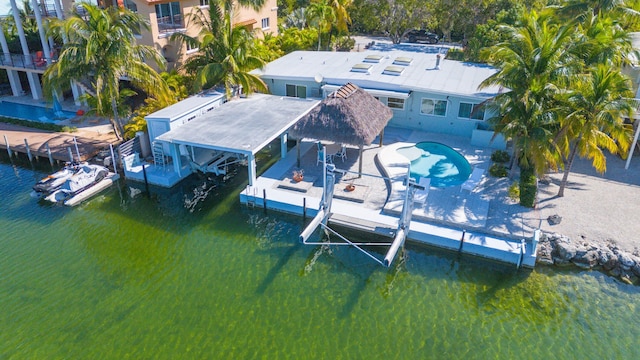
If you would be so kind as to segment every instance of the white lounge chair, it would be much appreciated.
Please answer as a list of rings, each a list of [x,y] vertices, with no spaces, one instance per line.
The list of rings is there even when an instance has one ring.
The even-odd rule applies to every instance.
[[[414,203],[421,204],[419,205],[424,205],[426,202],[430,187],[430,180],[432,179],[425,177],[421,177],[419,183],[420,187],[421,186],[425,188],[421,190],[416,190],[414,194]]]
[[[471,175],[461,186],[461,191],[463,190],[467,190],[471,192],[475,189],[482,179],[485,170],[481,168],[477,167],[475,168],[474,168]]]

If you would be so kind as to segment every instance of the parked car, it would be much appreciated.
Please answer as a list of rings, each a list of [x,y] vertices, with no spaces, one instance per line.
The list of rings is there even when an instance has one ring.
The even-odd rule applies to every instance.
[[[413,43],[420,42],[426,42],[432,44],[438,43],[439,39],[438,35],[434,33],[429,32],[425,30],[410,30],[406,36],[409,42]]]

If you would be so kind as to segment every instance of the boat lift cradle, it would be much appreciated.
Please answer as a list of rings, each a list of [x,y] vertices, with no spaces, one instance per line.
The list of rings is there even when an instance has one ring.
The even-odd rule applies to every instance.
[[[417,190],[424,190],[424,187],[418,184],[410,177],[408,172],[405,182],[406,190],[403,208],[396,232],[392,242],[377,242],[369,243],[353,242],[348,239],[329,227],[327,223],[331,213],[331,209],[335,179],[335,173],[345,173],[349,171],[335,169],[335,164],[327,164],[323,161],[323,193],[319,211],[317,214],[302,232],[299,237],[300,241],[306,245],[324,245],[353,246],[378,263],[386,267],[391,265],[399,249],[403,245],[409,230],[413,208],[413,202],[414,195]],[[336,235],[345,242],[333,242],[329,241],[321,242],[316,242],[308,241],[310,237],[318,227],[322,227],[325,231]],[[381,260],[373,254],[361,246],[389,246],[386,256]]]

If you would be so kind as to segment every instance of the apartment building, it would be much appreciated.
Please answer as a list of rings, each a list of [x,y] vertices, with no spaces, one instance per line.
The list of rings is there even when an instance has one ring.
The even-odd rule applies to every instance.
[[[182,32],[195,37],[200,30],[189,24],[188,15],[197,8],[207,9],[211,0],[83,0],[104,7],[112,6],[125,7],[141,15],[150,25],[150,31],[143,31],[139,36],[139,43],[153,47],[166,59],[168,69],[179,67],[189,55],[198,50],[189,48],[186,45],[169,40],[174,32]],[[55,61],[55,46],[45,34],[45,25],[48,17],[66,18],[80,1],[66,0],[31,0],[39,30],[41,48],[31,50],[27,44],[24,31],[19,16],[14,16],[22,46],[22,54],[10,54],[3,32],[0,31],[0,43],[2,51],[0,58],[0,69],[6,69],[13,96],[20,96],[29,91],[34,99],[42,99],[42,90],[40,78],[46,68]],[[277,34],[277,0],[266,0],[265,4],[259,11],[236,5],[233,18],[234,26],[244,26],[251,30],[257,29],[258,36],[267,33]],[[76,102],[83,90],[72,85],[73,95]],[[19,9],[15,0],[10,0],[13,14],[19,14]],[[21,83],[19,73],[26,73],[28,89]],[[0,17],[0,22],[7,20]]]

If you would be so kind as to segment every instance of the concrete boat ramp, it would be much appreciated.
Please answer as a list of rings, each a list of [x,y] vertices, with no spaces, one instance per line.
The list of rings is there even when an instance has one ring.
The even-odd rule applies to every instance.
[[[350,169],[358,169],[357,149],[348,149],[346,162],[337,161],[336,168],[344,173],[335,182],[326,219],[327,227],[337,226],[363,232],[370,243],[359,243],[366,246],[379,241],[389,246],[390,250],[385,261],[374,259],[382,264],[389,266],[401,241],[395,244],[397,239],[406,235],[406,242],[417,244],[423,244],[506,263],[533,268],[536,260],[537,231],[531,239],[496,233],[481,228],[477,223],[478,214],[474,214],[474,208],[450,212],[463,214],[456,222],[448,222],[427,217],[429,205],[415,204],[407,228],[403,229],[402,203],[396,200],[408,192],[405,183],[408,166],[408,160],[395,157],[396,151],[382,151],[376,146],[371,146],[363,152],[365,166],[361,177]],[[313,229],[324,211],[322,163],[318,164],[316,158],[315,143],[311,141],[302,141],[301,148],[302,157],[298,168],[295,148],[257,179],[253,186],[248,186],[240,195],[241,204],[305,216],[311,219],[310,224]],[[465,201],[479,195],[460,191],[459,186],[450,190],[450,194],[455,192],[462,198],[456,204],[472,204],[487,216],[482,201]],[[304,168],[304,180],[299,182],[292,182],[292,170]],[[431,198],[431,193],[425,202],[439,201],[438,194]],[[334,245],[348,245],[350,240],[346,239]],[[356,190],[346,191],[346,185],[354,185]],[[317,239],[319,231],[315,229],[313,238]],[[308,244],[319,244],[308,239]],[[363,251],[357,243],[352,245]],[[467,220],[465,214],[471,214]],[[376,255],[366,254],[371,257]]]

